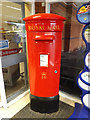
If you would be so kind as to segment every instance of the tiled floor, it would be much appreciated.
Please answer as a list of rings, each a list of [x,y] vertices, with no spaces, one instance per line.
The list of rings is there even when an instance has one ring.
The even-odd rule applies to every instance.
[[[29,99],[30,94],[29,93],[27,94],[22,98],[15,103],[10,106],[6,109],[2,108],[0,108],[0,119],[3,118],[11,118],[22,109],[30,102],[30,97]],[[60,100],[72,106],[74,106],[75,101],[76,102],[81,103],[81,102],[80,98],[78,98],[74,96],[67,93],[61,91],[60,94]]]

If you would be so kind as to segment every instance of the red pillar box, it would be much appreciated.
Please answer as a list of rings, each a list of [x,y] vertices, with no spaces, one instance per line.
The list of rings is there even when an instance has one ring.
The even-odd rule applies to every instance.
[[[51,112],[56,111],[58,110],[59,96],[59,87],[60,71],[61,53],[61,42],[62,38],[63,22],[65,19],[65,18],[55,14],[48,14],[42,13],[44,14],[38,14],[27,17],[23,19],[26,23],[25,25],[27,33],[27,37],[28,55],[28,59],[29,65],[28,63],[29,71],[30,88],[31,96],[30,94],[31,100],[31,109],[41,112]]]

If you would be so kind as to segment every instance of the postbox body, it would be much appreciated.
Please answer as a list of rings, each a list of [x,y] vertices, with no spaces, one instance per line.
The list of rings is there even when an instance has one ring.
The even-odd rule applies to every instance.
[[[29,76],[30,84],[30,89],[31,95],[43,98],[47,98],[57,96],[59,93],[59,89],[60,71],[61,53],[61,42],[62,38],[63,22],[65,19],[66,18],[53,14],[36,14],[23,19],[26,23],[25,25],[27,33],[27,38],[28,56]]]

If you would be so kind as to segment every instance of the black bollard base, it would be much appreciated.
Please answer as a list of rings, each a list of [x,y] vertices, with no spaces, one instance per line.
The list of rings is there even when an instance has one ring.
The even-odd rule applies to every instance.
[[[32,95],[30,95],[31,102],[30,106],[32,110],[37,112],[44,113],[50,113],[58,111],[59,105],[59,95],[52,97],[39,97]]]

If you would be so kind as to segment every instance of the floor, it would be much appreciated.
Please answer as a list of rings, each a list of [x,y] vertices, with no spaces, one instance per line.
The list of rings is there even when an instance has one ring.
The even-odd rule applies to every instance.
[[[9,108],[4,109],[6,108],[0,108],[0,119],[5,118],[11,118],[17,113],[24,107],[29,103],[30,103],[29,94],[26,94],[25,96],[18,100],[16,101],[18,102],[16,102],[8,107]]]
[[[4,109],[6,108],[0,108],[0,119],[5,118],[11,118],[22,109],[29,103],[30,103],[30,92],[29,91],[31,90],[28,90],[24,93],[23,93],[16,98],[14,98],[16,99],[8,103],[8,108]],[[76,96],[72,94],[72,89],[70,93],[65,92],[65,91],[66,90],[62,91],[61,92],[62,88],[59,93],[60,97],[59,97],[61,102],[62,100],[63,102],[68,104],[74,107],[75,102],[81,103],[80,97]],[[7,93],[7,97],[10,96],[12,95],[10,94],[15,94],[13,93],[17,91],[21,88],[20,87],[24,86],[24,82],[21,78],[16,82],[19,83],[15,85],[17,86],[12,87],[8,87],[6,88],[7,90],[6,89]],[[25,70],[22,69],[19,71],[23,72]],[[65,89],[66,87],[68,85],[65,85]]]
[[[43,113],[37,112],[39,111],[35,112],[34,110],[30,109],[30,104],[29,104],[26,106],[11,119],[9,120],[15,120],[17,118],[22,119],[29,118],[30,120],[30,118],[34,119],[37,118],[38,120],[41,119],[42,119],[42,120],[46,118],[47,119],[51,118],[52,120],[56,119],[60,120],[60,118],[65,118],[66,119],[70,117],[74,111],[74,107],[71,106],[61,101],[59,101],[59,109],[57,111],[51,112],[49,111],[49,114],[48,111],[46,112],[45,111],[47,110],[44,109],[42,109],[41,112]],[[48,110],[47,107],[45,108]],[[47,104],[50,105],[50,104],[51,103]],[[44,111],[42,110],[46,110]]]
[[[29,103],[30,103],[30,100],[29,95],[30,97],[29,89],[27,93],[24,97],[20,98],[22,99],[16,100],[18,101],[8,107],[7,109],[1,108],[0,109],[0,119],[3,118],[11,118],[22,109]],[[72,106],[74,106],[75,101],[76,102],[81,103],[81,102],[80,98],[74,96],[69,94],[62,91],[59,92],[60,96],[60,100]]]

